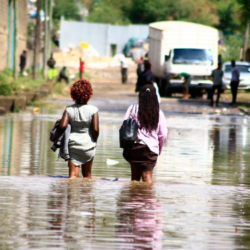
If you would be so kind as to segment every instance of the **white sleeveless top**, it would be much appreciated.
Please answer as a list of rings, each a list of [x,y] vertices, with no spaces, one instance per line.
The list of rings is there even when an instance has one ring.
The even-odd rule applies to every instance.
[[[74,104],[67,107],[66,110],[69,116],[69,123],[71,126],[71,132],[69,138],[69,147],[70,157],[73,163],[77,165],[85,163],[87,159],[84,159],[85,151],[96,148],[96,143],[93,138],[92,133],[92,116],[98,112],[98,108],[94,106],[86,104],[85,105],[81,104]]]

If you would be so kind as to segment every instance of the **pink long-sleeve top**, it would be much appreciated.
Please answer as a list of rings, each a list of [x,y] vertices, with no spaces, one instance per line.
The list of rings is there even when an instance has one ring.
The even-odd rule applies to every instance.
[[[147,145],[150,150],[158,155],[160,155],[162,150],[162,148],[166,140],[168,131],[165,117],[162,111],[160,109],[159,114],[159,121],[157,129],[152,131],[151,133],[148,132],[144,129],[138,129],[137,137],[138,139],[134,142],[146,145]],[[126,120],[129,118],[134,118],[137,120],[137,124],[138,124],[140,128],[140,124],[137,118],[138,110],[139,106],[138,104],[136,105],[131,105],[128,109],[125,115],[124,120]]]

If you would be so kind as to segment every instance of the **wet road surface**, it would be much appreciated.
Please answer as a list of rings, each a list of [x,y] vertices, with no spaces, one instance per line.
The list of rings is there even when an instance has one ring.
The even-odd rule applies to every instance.
[[[49,111],[43,108],[37,115],[28,112],[8,115],[0,118],[0,249],[200,249],[250,249],[250,201],[249,196],[250,174],[250,131],[249,118],[245,116],[186,115],[166,113],[169,134],[168,139],[154,171],[154,184],[150,185],[142,183],[130,182],[130,165],[123,159],[118,140],[118,130],[125,112],[100,112],[100,137],[94,162],[92,180],[79,179],[74,181],[66,178],[68,173],[67,164],[61,159],[57,162],[57,154],[50,149],[49,132],[55,120],[61,118],[62,110]],[[119,161],[118,165],[107,165],[107,159]]]

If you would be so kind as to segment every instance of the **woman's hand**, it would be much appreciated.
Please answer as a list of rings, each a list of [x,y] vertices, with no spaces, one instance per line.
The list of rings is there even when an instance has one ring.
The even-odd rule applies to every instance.
[[[99,116],[98,112],[96,113],[92,116],[92,133],[94,141],[97,142],[97,141],[99,134]]]
[[[65,130],[66,129],[68,124],[69,124],[69,116],[66,110],[65,110],[62,117],[60,124],[60,128],[61,130]]]

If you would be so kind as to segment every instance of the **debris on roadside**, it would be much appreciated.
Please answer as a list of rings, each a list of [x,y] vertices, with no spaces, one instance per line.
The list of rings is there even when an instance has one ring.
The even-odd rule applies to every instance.
[[[125,56],[122,54],[118,54],[113,57],[109,56],[99,56],[97,52],[93,47],[89,45],[88,48],[86,45],[81,47],[79,46],[75,47],[71,47],[65,50],[54,52],[53,56],[56,62],[56,65],[60,67],[64,66],[74,68],[79,68],[79,60],[80,58],[85,62],[86,68],[100,68],[115,67],[119,67],[120,65],[120,59]],[[127,58],[128,65],[134,65],[135,63],[131,58]]]

